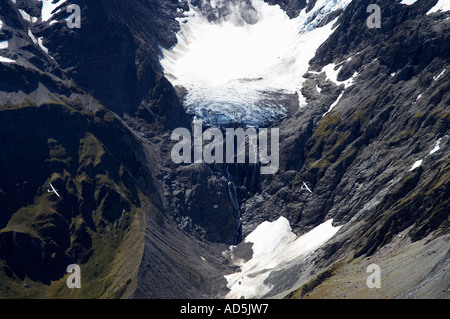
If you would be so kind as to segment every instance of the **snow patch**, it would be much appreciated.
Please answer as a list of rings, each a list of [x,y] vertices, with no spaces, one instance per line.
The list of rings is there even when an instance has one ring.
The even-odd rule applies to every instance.
[[[442,139],[443,138],[439,138],[434,145],[433,148],[429,153],[429,155],[431,155],[438,151],[440,148],[440,143]]]
[[[252,258],[246,262],[242,264],[240,272],[235,273],[225,276],[228,282],[228,287],[230,291],[225,298],[261,298],[269,292],[272,287],[265,285],[264,282],[269,276],[272,271],[278,271],[288,267],[305,259],[313,252],[324,244],[337,233],[341,226],[333,227],[331,219],[323,223],[304,235],[298,237],[293,233],[288,221],[285,217],[281,217],[273,222],[266,221],[261,224],[250,234],[246,237],[245,242],[253,244],[252,248],[253,252]]]
[[[0,62],[9,63],[14,63],[17,61],[4,57],[0,56]]]
[[[421,160],[416,161],[409,170],[410,171],[412,171],[421,166],[421,165],[423,161],[423,159],[419,159]]]
[[[410,171],[412,171],[422,165],[424,159],[425,159],[429,156],[439,151],[440,149],[440,144],[442,140],[442,138],[439,138],[433,145],[433,147],[427,155],[423,158],[415,162],[409,170]],[[444,135],[444,139],[448,138],[447,134],[445,137]]]
[[[446,69],[444,69],[441,73],[436,76],[433,77],[434,81],[437,81],[446,71]]]
[[[428,15],[432,13],[435,13],[441,11],[443,12],[448,11],[450,10],[450,1],[448,0],[439,0],[436,5],[429,10],[426,14]]]
[[[55,0],[40,0],[43,4],[42,3],[41,18],[43,22],[50,20],[51,18],[56,12],[54,14],[53,12],[56,8],[63,4],[67,0],[60,0],[55,3],[52,2]]]
[[[28,21],[29,22],[33,23],[37,22],[38,19],[35,17],[33,17],[23,10],[22,9],[18,9],[24,20]]]
[[[338,104],[342,97],[344,93],[345,92],[342,92],[334,103],[330,106],[328,111],[323,114],[322,117],[326,116],[327,114],[331,112],[334,107]]]
[[[4,41],[0,41],[0,50],[3,49],[7,49],[8,47],[8,41],[6,40]]]
[[[399,3],[402,4],[407,5],[411,5],[415,3],[417,0],[403,0]]]
[[[354,84],[354,79],[358,74],[356,71],[353,75],[353,76],[348,79],[344,81],[338,81],[337,78],[338,74],[340,71],[343,65],[339,66],[336,70],[336,65],[332,63],[331,63],[322,68],[322,70],[318,73],[325,72],[327,77],[327,78],[333,82],[338,86],[342,85],[343,84],[345,88],[346,88]]]
[[[43,44],[43,37],[40,37],[36,38],[31,31],[31,29],[28,29],[28,34],[32,41],[37,45],[48,55],[48,50]],[[50,57],[53,59],[51,56]]]

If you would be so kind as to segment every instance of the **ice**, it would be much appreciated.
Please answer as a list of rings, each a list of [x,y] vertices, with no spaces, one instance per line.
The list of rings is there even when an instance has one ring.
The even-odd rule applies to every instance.
[[[442,139],[440,139],[442,138],[438,139],[434,145],[433,149],[429,152],[429,155],[433,154],[439,150],[440,148],[440,143]]]
[[[430,9],[427,13],[428,16],[429,14],[441,11],[443,12],[448,11],[450,10],[450,1],[448,0],[439,0],[435,6]]]
[[[228,280],[228,287],[230,291],[225,298],[261,298],[272,289],[264,283],[274,269],[278,271],[288,267],[294,263],[300,262],[335,235],[341,226],[333,227],[331,219],[323,223],[304,235],[298,237],[293,233],[288,221],[286,218],[282,217],[273,222],[266,221],[261,224],[250,234],[246,237],[245,242],[253,243],[252,249],[253,253],[252,258],[241,265],[241,271],[224,277]]]
[[[352,1],[348,0],[330,1],[318,0],[311,11],[303,10],[297,18],[291,20],[279,6],[272,6],[261,0],[250,0],[257,13],[257,22],[253,24],[236,25],[231,19],[218,22],[210,22],[191,5],[189,12],[185,12],[185,17],[179,19],[181,28],[177,35],[178,44],[169,50],[163,50],[161,61],[165,74],[172,84],[184,87],[187,91],[184,102],[188,113],[196,116],[211,124],[243,123],[256,126],[270,122],[286,114],[285,106],[290,95],[298,94],[300,107],[307,103],[301,93],[301,88],[304,80],[303,76],[309,68],[309,60],[313,58],[316,50],[331,34],[335,20],[322,27],[317,27],[324,17],[331,12],[345,7]],[[240,9],[237,5],[229,7],[233,10]],[[217,0],[212,6],[220,5]]]

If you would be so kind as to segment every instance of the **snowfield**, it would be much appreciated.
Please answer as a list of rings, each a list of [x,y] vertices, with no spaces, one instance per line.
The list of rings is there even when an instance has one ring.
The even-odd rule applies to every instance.
[[[67,1],[65,0],[60,0],[55,2],[57,3],[52,3],[55,1],[51,0],[42,0],[43,5],[42,3],[41,17],[42,21],[47,21],[51,19],[52,17],[57,11],[53,12],[55,9]]]
[[[439,0],[435,6],[430,9],[427,13],[427,15],[438,12],[441,12],[450,11],[450,1],[448,0]]]
[[[269,292],[272,287],[265,285],[264,282],[274,270],[279,271],[307,258],[313,252],[324,244],[337,233],[342,226],[334,227],[331,219],[323,223],[307,233],[298,237],[293,233],[288,221],[285,217],[281,217],[273,222],[266,221],[261,224],[251,233],[246,238],[244,242],[253,244],[252,248],[253,252],[252,258],[244,263],[240,264],[241,271],[236,273],[225,276],[228,282],[228,287],[230,291],[225,298],[261,298]]]
[[[344,8],[352,1],[348,0],[318,0],[312,10],[307,13],[305,9],[293,20],[278,6],[271,6],[261,0],[250,1],[257,12],[257,23],[236,24],[231,18],[225,21],[210,22],[192,5],[189,12],[185,12],[185,17],[179,19],[181,29],[177,35],[178,44],[169,50],[163,50],[161,64],[166,75],[173,85],[187,88],[184,103],[190,115],[195,115],[212,124],[240,123],[257,126],[267,124],[286,114],[285,108],[287,96],[297,93],[300,107],[305,105],[304,99],[301,95],[303,76],[309,68],[309,60],[312,59],[317,49],[332,33],[335,20],[322,27],[317,26],[331,12]],[[230,6],[232,13],[240,16],[240,8]],[[219,5],[214,1],[213,6]]]

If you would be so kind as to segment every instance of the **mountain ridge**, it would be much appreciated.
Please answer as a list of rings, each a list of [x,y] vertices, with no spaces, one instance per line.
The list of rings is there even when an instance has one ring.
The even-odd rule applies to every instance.
[[[285,217],[298,237],[331,218],[341,231],[305,261],[271,273],[265,281],[274,287],[265,297],[304,297],[447,298],[448,283],[449,175],[449,71],[448,11],[427,14],[437,0],[419,0],[410,6],[380,0],[382,29],[369,29],[366,24],[368,1],[353,1],[344,9],[323,20],[325,25],[337,17],[331,36],[319,47],[309,65],[301,91],[307,105],[272,125],[280,127],[280,171],[272,176],[259,175],[257,166],[251,164],[213,165],[204,164],[176,165],[170,159],[172,129],[192,126],[177,90],[165,76],[159,61],[162,47],[168,50],[176,44],[176,34],[180,29],[176,19],[189,9],[187,2],[169,1],[72,1],[82,8],[82,28],[70,30],[65,23],[67,0],[52,17],[57,23],[27,21],[18,9],[38,18],[41,10],[35,1],[1,0],[0,5],[0,41],[8,40],[8,49],[0,49],[0,56],[17,62],[0,62],[0,127],[1,133],[0,176],[0,295],[4,297],[70,297],[72,291],[65,286],[67,264],[80,263],[87,289],[75,290],[73,298],[223,298],[229,291],[225,276],[238,270],[226,252],[239,235],[238,251],[245,244],[244,239],[262,223]],[[390,276],[392,283],[384,282],[379,294],[365,286],[366,267],[371,263],[380,263],[382,276]],[[318,1],[267,1],[284,9],[291,19],[312,9]],[[46,192],[51,181],[63,198]],[[229,194],[229,182],[236,186],[235,198]],[[421,268],[422,261],[428,261],[434,266]],[[334,279],[347,289],[336,289]],[[311,188],[312,194],[303,189],[304,182]],[[408,272],[415,273],[409,281],[404,278]],[[234,199],[239,203],[239,213],[234,209]]]

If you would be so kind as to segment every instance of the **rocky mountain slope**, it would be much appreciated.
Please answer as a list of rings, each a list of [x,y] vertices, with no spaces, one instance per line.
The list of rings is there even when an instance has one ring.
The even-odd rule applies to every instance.
[[[316,28],[334,25],[330,36],[319,46],[301,80],[304,105],[290,105],[286,116],[271,125],[280,129],[280,167],[275,175],[261,175],[256,164],[204,164],[176,165],[171,159],[171,133],[177,127],[191,128],[191,120],[183,105],[183,88],[172,86],[160,63],[163,52],[174,48],[183,18],[196,8],[212,22],[229,17],[229,12],[217,9],[220,1],[179,2],[174,0],[114,1],[62,1],[0,0],[0,227],[0,297],[155,298],[222,298],[231,292],[226,276],[239,271],[237,259],[251,260],[251,248],[245,238],[264,222],[286,218],[295,236],[303,235],[332,218],[339,231],[324,245],[271,271],[264,280],[264,286],[271,287],[255,297],[414,298],[448,298],[449,294],[450,130],[450,11],[431,10],[443,1],[419,0],[409,5],[394,1],[377,1],[381,9],[381,28],[369,28],[366,23],[370,1],[335,1],[338,10],[317,11],[322,1],[266,1],[271,5],[279,5],[291,19],[308,15]],[[82,289],[71,290],[66,287],[66,266],[75,263],[81,265]],[[382,282],[380,290],[366,287],[367,267],[371,264],[380,265]],[[65,20],[69,3],[81,7],[81,28],[70,28]],[[251,13],[242,17],[242,24],[256,24],[251,1],[229,1]],[[51,181],[61,196],[48,192]]]

